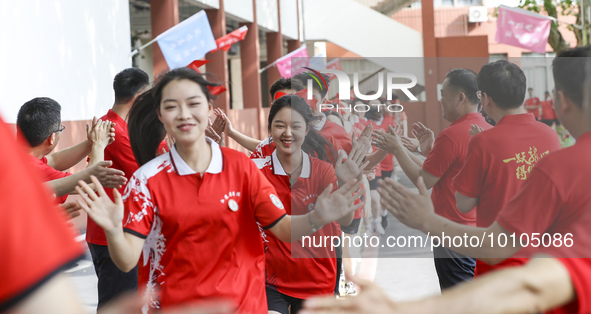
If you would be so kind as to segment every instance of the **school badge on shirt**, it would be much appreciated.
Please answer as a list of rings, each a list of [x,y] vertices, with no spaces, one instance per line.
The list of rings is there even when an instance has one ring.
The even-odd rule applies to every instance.
[[[274,194],[270,194],[270,198],[273,204],[280,209],[284,209],[284,207],[282,203],[279,198],[275,195]]]
[[[239,209],[238,203],[233,199],[231,199],[228,201],[228,205],[229,209],[235,212]]]

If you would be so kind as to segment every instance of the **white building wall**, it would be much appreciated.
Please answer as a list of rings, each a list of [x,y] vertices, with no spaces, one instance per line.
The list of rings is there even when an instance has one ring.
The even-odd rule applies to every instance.
[[[4,120],[9,123],[15,123],[18,110],[23,103],[35,97],[46,96],[57,100],[62,106],[62,120],[87,120],[95,116],[102,116],[113,104],[112,80],[115,74],[127,67],[131,66],[130,47],[129,5],[127,0],[29,0],[9,1],[0,1],[0,68],[0,112]]]

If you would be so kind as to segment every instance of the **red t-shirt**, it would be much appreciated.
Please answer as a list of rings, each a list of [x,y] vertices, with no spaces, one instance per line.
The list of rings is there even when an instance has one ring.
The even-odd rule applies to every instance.
[[[540,101],[538,97],[534,97],[532,98],[528,98],[525,102],[526,109],[528,113],[532,113],[537,120],[539,117],[539,109]],[[526,108],[530,106],[533,107],[533,106],[537,107],[532,109]]]
[[[541,120],[552,120],[557,119],[556,113],[555,112],[553,108],[553,101],[551,98],[550,100],[541,102],[542,112]]]
[[[43,158],[39,159],[29,154],[28,154],[30,162],[36,170],[41,176],[42,180],[45,182],[63,178],[71,175],[69,172],[65,172],[57,170],[47,164],[47,158],[44,156]],[[56,197],[55,201],[59,204],[65,203],[66,199],[67,201],[68,193],[60,197]]]
[[[588,163],[591,155],[591,133],[588,132],[581,136],[574,145],[551,154],[540,161],[532,171],[528,178],[513,198],[498,215],[497,222],[510,233],[516,233],[517,237],[525,234],[530,236],[534,233],[548,233],[552,235],[556,233],[563,235],[569,233],[573,234],[573,246],[569,248],[557,247],[559,251],[555,251],[554,246],[547,248],[540,247],[544,253],[557,257],[587,257],[591,258],[591,251],[583,256],[581,252],[586,253],[588,248],[579,246],[586,242],[581,240],[591,238],[588,234],[589,224],[582,231],[574,227],[584,217],[586,212],[591,212],[591,194],[588,187],[591,176],[591,167]],[[536,253],[537,249],[531,247],[523,250],[519,255],[529,255]]]
[[[66,221],[65,213],[54,204],[47,190],[42,184],[39,175],[26,159],[28,154],[24,151],[24,145],[15,141],[13,131],[12,133],[0,118],[0,144],[6,153],[0,154],[0,164],[4,166],[0,174],[0,188],[3,192],[0,202],[0,250],[2,257],[0,261],[0,312],[5,312],[36,291],[45,282],[60,272],[63,268],[81,257],[84,252],[83,247],[76,243],[74,239],[75,235]]]
[[[433,187],[431,196],[433,204],[435,204],[435,213],[446,218],[459,223],[473,226],[476,225],[476,212],[472,211],[466,214],[459,212],[456,207],[455,191],[452,185],[452,180],[460,171],[465,161],[468,150],[468,145],[471,139],[469,131],[472,124],[478,125],[485,130],[492,128],[480,113],[471,113],[461,117],[455,121],[447,128],[442,131],[438,136],[422,167],[427,172],[440,179]]]
[[[531,114],[506,115],[491,129],[476,134],[472,139],[468,147],[468,153],[463,167],[453,181],[453,186],[456,191],[468,197],[479,199],[476,207],[477,227],[488,228],[496,219],[497,215],[515,194],[529,176],[536,163],[543,157],[554,151],[559,150],[561,146],[556,132],[541,122],[537,122]],[[477,261],[477,273],[481,275],[489,270],[502,267],[511,264],[520,264],[524,261],[517,261],[508,259],[498,265],[493,266]]]
[[[285,216],[285,210],[273,187],[252,162],[244,154],[234,150],[220,147],[208,138],[212,151],[211,163],[203,175],[196,173],[183,161],[174,148],[170,152],[155,158],[138,169],[127,186],[125,194],[126,216],[123,230],[146,240],[143,249],[144,264],[150,259],[149,265],[139,265],[150,279],[147,285],[147,293],[159,291],[159,298],[150,301],[150,307],[157,308],[216,297],[232,299],[237,305],[237,313],[267,313],[264,270],[265,260],[258,222],[265,229],[273,226]]]
[[[260,143],[259,143],[255,149],[255,150],[250,156],[251,159],[257,159],[264,158],[271,155],[275,150],[276,148],[275,144],[272,140],[272,136],[264,140]]]
[[[352,141],[351,137],[347,134],[346,130],[341,126],[326,120],[326,118],[323,118],[324,124],[320,123],[318,127],[322,128],[316,131],[329,142],[333,148],[336,156],[338,157],[339,151],[343,150],[347,155],[351,152],[352,148]],[[336,159],[331,158],[329,153],[329,158],[333,164],[336,162]]]
[[[302,244],[302,239],[292,243],[282,242],[267,230],[263,235],[265,244],[266,266],[266,284],[289,296],[304,299],[317,295],[324,295],[333,293],[337,275],[336,271],[335,252],[330,250],[330,245],[317,248],[311,248],[308,242]],[[261,171],[269,181],[276,189],[281,200],[286,206],[286,212],[290,215],[305,215],[313,209],[318,195],[332,182],[335,190],[337,187],[337,180],[334,168],[329,163],[310,157],[304,153],[301,174],[294,186],[290,186],[289,177],[285,172],[274,152],[268,162],[262,165]],[[325,236],[340,236],[340,230],[335,222],[324,226],[311,236],[311,243],[320,243]]]
[[[574,289],[577,295],[576,299],[569,303],[559,308],[546,312],[548,313],[559,314],[582,313],[591,313],[591,298],[589,297],[591,294],[591,259],[587,258],[560,258],[559,260],[566,268],[569,273]]]
[[[543,242],[540,248],[525,247],[517,255],[529,255],[537,253],[544,253],[558,258],[568,270],[578,297],[575,301],[551,312],[556,313],[591,313],[591,301],[588,297],[591,290],[591,251],[589,251],[591,235],[589,229],[591,218],[591,194],[588,190],[588,183],[591,176],[591,167],[588,162],[591,151],[591,133],[587,132],[578,139],[575,145],[553,153],[539,162],[533,170],[528,179],[516,195],[499,214],[497,221],[503,228],[519,237],[523,234],[527,234],[531,238],[532,234],[537,233],[541,234],[537,238],[544,238],[543,234],[548,234],[553,237],[557,234],[561,234],[561,239],[570,232],[573,246],[559,245],[551,245],[545,249]]]

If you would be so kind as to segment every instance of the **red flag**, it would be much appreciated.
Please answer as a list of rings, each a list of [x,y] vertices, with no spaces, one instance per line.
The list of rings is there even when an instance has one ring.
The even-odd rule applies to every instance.
[[[339,58],[335,58],[326,64],[326,69],[333,69],[342,71],[342,67]],[[332,80],[336,78],[336,75],[328,73],[326,73],[329,77]]]
[[[223,36],[217,39],[216,40],[217,48],[209,52],[212,53],[221,49],[225,51],[228,51],[234,43],[244,40],[248,30],[246,25],[235,30],[230,33]]]
[[[315,110],[317,110],[317,104],[318,102],[316,98],[308,99],[307,98],[308,89],[304,89],[297,92],[296,95],[304,99],[308,105],[314,109]]]
[[[190,64],[186,67],[192,69],[199,73],[201,73],[198,68],[210,62],[212,61],[210,60],[195,60]],[[207,87],[210,93],[214,96],[216,96],[222,93],[227,90],[224,85],[220,85],[218,86],[209,86]]]

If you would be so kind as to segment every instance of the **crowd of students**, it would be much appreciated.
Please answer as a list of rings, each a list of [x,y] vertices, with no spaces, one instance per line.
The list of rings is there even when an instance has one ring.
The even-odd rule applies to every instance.
[[[407,313],[554,312],[583,313],[591,311],[589,298],[591,263],[587,260],[591,198],[584,188],[591,169],[585,163],[591,153],[589,114],[591,82],[586,81],[589,47],[571,49],[558,55],[553,63],[555,90],[552,106],[558,119],[578,142],[563,150],[557,133],[524,108],[526,78],[519,66],[503,60],[484,65],[478,73],[462,68],[449,71],[442,85],[440,103],[449,126],[437,135],[421,122],[414,124],[409,135],[405,112],[383,108],[402,108],[397,98],[369,101],[350,99],[327,106],[327,89],[312,79],[312,99],[306,99],[311,72],[277,80],[270,88],[272,103],[267,121],[268,139],[254,139],[236,130],[224,112],[215,108],[214,83],[192,68],[176,68],[161,75],[151,87],[145,72],[131,67],[114,76],[115,105],[102,118],[87,126],[87,141],[52,154],[63,130],[59,104],[50,98],[36,98],[24,104],[17,115],[17,144],[1,122],[0,141],[12,152],[1,156],[5,168],[0,183],[8,195],[0,201],[2,216],[0,231],[5,258],[1,261],[0,310],[21,313],[82,313],[61,270],[83,254],[65,220],[83,210],[88,214],[86,238],[98,279],[98,311],[103,313],[150,312],[251,313]],[[379,236],[388,228],[388,212],[407,225],[433,235],[483,238],[481,246],[442,245],[433,250],[442,295],[414,302],[394,302],[370,282],[351,276],[355,269],[348,246],[305,246],[304,236],[319,244],[326,238],[351,237],[362,231]],[[519,241],[503,246],[496,245],[497,236],[514,237],[548,234],[554,239],[571,234],[574,245],[552,245],[541,251]],[[414,194],[397,182],[394,170],[398,165],[420,191]],[[250,156],[225,147],[225,136],[252,152]],[[87,169],[74,174],[63,172],[89,155]],[[121,296],[141,290],[141,303]],[[81,202],[65,203],[68,194],[80,194]],[[178,308],[200,300],[214,303]],[[346,276],[346,292],[340,288],[342,273]],[[35,270],[26,274],[17,270],[27,267]],[[369,110],[345,110],[360,105]],[[341,300],[334,297],[343,294],[353,294]]]

